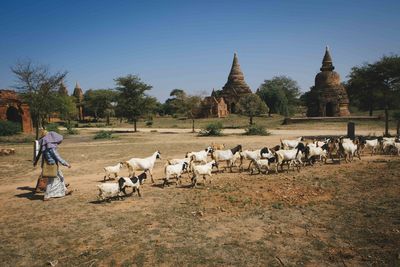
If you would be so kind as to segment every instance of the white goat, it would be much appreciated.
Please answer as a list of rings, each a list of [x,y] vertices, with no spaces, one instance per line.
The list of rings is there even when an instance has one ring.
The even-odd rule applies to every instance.
[[[356,144],[352,141],[345,140],[341,140],[339,143],[339,163],[340,161],[340,156],[343,155],[345,159],[346,162],[351,162],[356,154],[361,161],[360,152],[359,154],[358,144]]]
[[[233,167],[237,167],[239,170],[240,172],[240,167],[242,164],[242,157],[240,153],[241,152],[236,152],[233,156],[231,160],[229,162],[229,166]],[[237,165],[237,162],[239,159],[240,161],[239,165]]]
[[[121,162],[114,166],[110,166],[104,167],[105,174],[104,178],[104,182],[108,176],[108,179],[110,179],[110,175],[113,174],[114,174],[115,177],[113,178],[117,178],[119,173],[121,170],[123,166],[123,163]]]
[[[388,153],[390,147],[395,145],[395,138],[391,138],[383,137],[382,144],[381,148],[384,153]]]
[[[225,150],[216,150],[212,152],[212,159],[217,163],[220,161],[226,161],[227,165],[226,168],[228,168],[229,167],[231,172],[232,172],[232,168],[231,161],[233,159],[233,155],[237,153],[235,152],[240,152],[242,151],[242,147],[241,145],[237,145],[237,146],[231,149]],[[219,172],[219,168],[217,164],[217,168]]]
[[[154,183],[152,171],[153,170],[156,159],[160,159],[161,157],[160,158],[161,152],[157,151],[150,156],[146,158],[132,158],[124,163],[128,168],[130,177],[134,176],[136,170],[149,171],[151,177],[152,183]]]
[[[269,170],[270,162],[272,158],[270,159],[263,159],[253,160],[254,162],[254,164],[259,172],[260,174],[264,168],[265,169],[264,174],[268,174]],[[254,172],[253,168],[252,170],[251,168],[251,174],[255,173]]]
[[[375,139],[371,140],[365,140],[365,148],[371,148],[371,157],[375,152],[376,154],[376,150],[379,148],[380,144],[378,140],[379,139]]]
[[[183,163],[179,163],[172,165],[165,165],[164,171],[165,175],[163,186],[168,185],[169,179],[170,178],[175,176],[177,179],[177,186],[179,181],[179,183],[181,183],[180,178],[183,172],[188,169],[189,163],[185,162],[181,162]]]
[[[300,168],[300,164],[301,166],[303,163],[301,159],[302,157],[302,152],[297,149],[292,149],[290,150],[279,150],[275,152],[276,162],[276,166],[275,170],[277,174],[278,172],[278,168],[279,164],[281,166],[281,170],[283,170],[283,164],[286,162],[288,165],[288,172],[293,163],[297,166],[299,172]]]
[[[400,143],[399,142],[395,142],[394,145],[394,146],[397,151],[397,155],[400,156]]]
[[[325,163],[326,163],[327,157],[327,151],[323,149],[320,147],[313,146],[310,144],[308,145],[307,146],[305,152],[305,156],[308,162],[309,162],[312,166],[315,162],[317,156],[321,162],[323,158],[324,162]]]
[[[126,182],[124,178],[120,178],[117,183],[105,183],[97,185],[97,186],[99,190],[99,194],[98,199],[101,200],[105,200],[114,197],[121,197],[121,193],[122,193],[126,185]]]
[[[282,140],[282,139],[280,140],[281,142],[282,149],[292,149],[296,147],[303,138],[301,137],[298,138],[294,140]]]
[[[191,172],[192,160],[193,162],[193,157],[185,157],[187,158],[177,159],[173,159],[167,160],[167,164],[169,165],[173,165],[177,164],[186,163],[188,164],[188,169],[187,167],[186,171],[189,175],[190,170]]]
[[[208,175],[211,179],[212,168],[215,166],[217,166],[217,162],[213,160],[207,163],[206,164],[193,166],[193,170],[192,185],[194,187],[196,187],[197,183],[197,178],[200,174],[201,175],[203,176],[204,184],[205,186],[206,180],[206,175]],[[210,178],[210,182],[211,184],[211,180]]]
[[[192,158],[192,162],[201,163],[207,163],[207,158],[209,154],[213,151],[211,147],[208,147],[204,150],[203,150],[196,152],[190,152],[186,153],[186,158]]]
[[[271,150],[266,147],[264,147],[264,148],[256,150],[247,150],[240,152],[242,159],[246,159],[250,160],[249,167],[248,165],[248,170],[250,170],[250,168],[254,161],[258,160],[262,158],[266,158],[268,159],[274,157],[274,155]],[[242,161],[241,164],[240,166],[242,166]]]

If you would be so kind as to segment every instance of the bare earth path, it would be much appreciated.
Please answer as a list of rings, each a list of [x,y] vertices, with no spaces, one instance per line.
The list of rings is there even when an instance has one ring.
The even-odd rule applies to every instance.
[[[317,129],[311,128],[308,130],[303,128],[301,129],[275,129],[269,130],[272,136],[279,136],[283,138],[295,136],[300,136],[323,135],[346,135],[347,133],[346,128],[338,129],[329,129],[323,128]],[[170,133],[190,133],[191,129],[169,128],[138,128],[138,132],[147,132]],[[129,132],[133,132],[133,128],[126,128],[114,127],[110,128],[106,127],[100,128],[93,127],[91,128],[82,128],[84,131],[95,132],[103,130],[106,131]],[[368,135],[380,131],[373,129],[358,129],[356,134],[363,135]],[[242,129],[224,129],[223,132],[225,134],[243,134],[245,131]],[[202,129],[195,129],[196,132],[198,132]]]
[[[60,154],[72,164],[73,169],[63,169],[66,179],[76,191],[72,196],[47,202],[42,202],[42,196],[30,193],[40,171],[31,167],[31,145],[13,145],[18,150],[16,155],[0,158],[0,266],[44,266],[51,260],[59,266],[174,266],[178,265],[191,266],[283,266],[301,265],[310,266],[396,266],[400,265],[400,158],[391,156],[367,156],[349,163],[320,165],[304,168],[299,172],[294,172],[264,175],[251,175],[247,172],[221,173],[213,175],[211,184],[201,185],[196,189],[187,187],[190,182],[186,175],[182,187],[177,187],[173,184],[167,188],[161,188],[165,158],[183,157],[185,152],[200,150],[212,142],[221,142],[230,147],[240,143],[246,148],[257,148],[264,145],[271,146],[279,143],[279,138],[303,135],[334,134],[345,134],[322,129],[306,131],[278,130],[268,137],[232,135],[216,138],[201,137],[185,132],[157,129],[158,132],[145,132],[121,134],[115,139],[104,141],[94,141],[90,133],[67,137],[60,149]],[[163,160],[157,162],[155,169],[156,185],[147,180],[142,189],[142,199],[135,195],[124,200],[98,204],[96,186],[103,178],[103,167],[135,156],[142,157],[149,155],[156,150],[161,150]]]

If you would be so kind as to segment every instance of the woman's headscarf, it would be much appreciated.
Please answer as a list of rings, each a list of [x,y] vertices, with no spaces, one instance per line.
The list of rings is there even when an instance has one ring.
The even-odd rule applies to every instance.
[[[48,148],[57,148],[58,144],[60,144],[63,140],[63,136],[53,131],[49,131],[44,137],[42,137],[39,141],[41,145],[41,150],[43,151],[47,149]]]

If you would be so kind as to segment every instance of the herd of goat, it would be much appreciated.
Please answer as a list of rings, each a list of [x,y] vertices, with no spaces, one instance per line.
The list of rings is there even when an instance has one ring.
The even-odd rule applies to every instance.
[[[287,165],[287,171],[296,168],[299,172],[301,167],[307,164],[314,165],[318,161],[326,163],[329,158],[332,162],[336,159],[339,163],[343,159],[347,162],[351,162],[355,156],[360,159],[364,149],[369,148],[371,155],[378,153],[400,155],[400,140],[396,138],[381,137],[373,139],[359,137],[354,140],[347,138],[327,138],[323,141],[309,140],[300,137],[293,140],[281,140],[281,144],[270,148],[266,147],[255,150],[242,150],[242,144],[226,150],[224,144],[214,144],[201,151],[186,153],[185,157],[180,159],[169,159],[164,167],[164,178],[163,187],[170,184],[170,179],[176,178],[176,185],[181,184],[181,177],[184,173],[191,174],[191,186],[196,187],[198,178],[202,177],[205,185],[207,177],[211,178],[213,167],[219,172],[221,162],[225,162],[224,170],[229,168],[231,173],[235,167],[240,172],[244,170],[243,165],[246,159],[249,163],[247,169],[251,174],[255,172],[268,174],[273,166],[277,174],[279,166],[282,171],[285,164]],[[147,158],[133,158],[127,161],[121,162],[114,166],[104,167],[105,174],[104,179],[118,178],[116,183],[109,182],[98,185],[100,200],[109,200],[115,197],[127,196],[126,188],[131,188],[141,196],[140,188],[149,173],[154,184],[153,171],[156,160],[161,158],[161,153],[157,151]],[[118,175],[124,166],[129,170],[129,177],[122,177]],[[142,171],[141,175],[135,176],[135,171]]]

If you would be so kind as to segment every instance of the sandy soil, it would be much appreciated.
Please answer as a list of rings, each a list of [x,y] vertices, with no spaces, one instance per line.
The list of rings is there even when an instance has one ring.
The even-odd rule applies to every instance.
[[[180,265],[189,266],[290,266],[294,265],[315,266],[396,266],[400,265],[400,158],[391,156],[363,156],[362,160],[339,164],[331,163],[304,168],[299,172],[292,171],[266,175],[251,175],[247,172],[214,173],[211,184],[200,184],[197,189],[189,188],[190,181],[185,174],[182,186],[162,188],[163,167],[167,158],[181,157],[188,151],[194,151],[202,149],[212,142],[224,143],[229,147],[241,143],[245,149],[276,145],[281,138],[303,135],[340,134],[321,130],[274,132],[271,137],[230,135],[218,138],[200,137],[189,133],[168,131],[119,134],[117,139],[93,141],[93,134],[87,133],[67,137],[60,148],[61,155],[73,165],[72,169],[63,169],[66,179],[76,191],[71,196],[47,202],[42,201],[43,195],[31,193],[40,170],[31,166],[31,145],[12,145],[18,150],[14,156],[0,157],[0,266],[46,266],[50,261],[58,266],[172,266]],[[155,173],[156,182],[154,186],[149,179],[142,188],[142,199],[135,195],[122,200],[109,203],[96,201],[97,193],[96,185],[103,180],[103,167],[131,158],[148,156],[156,150],[161,150],[163,160],[156,162]]]

